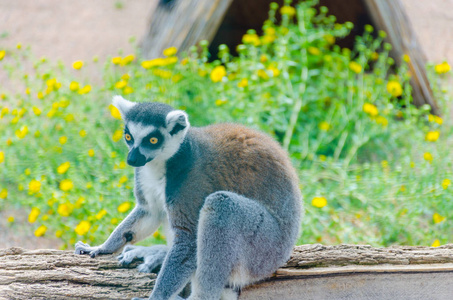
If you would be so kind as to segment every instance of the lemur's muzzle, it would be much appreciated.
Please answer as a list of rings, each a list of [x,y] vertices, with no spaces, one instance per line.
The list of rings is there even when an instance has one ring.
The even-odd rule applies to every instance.
[[[127,159],[127,163],[132,166],[135,167],[139,167],[144,166],[147,162],[147,160],[145,156],[141,154],[138,147],[136,148],[132,148],[129,153]]]

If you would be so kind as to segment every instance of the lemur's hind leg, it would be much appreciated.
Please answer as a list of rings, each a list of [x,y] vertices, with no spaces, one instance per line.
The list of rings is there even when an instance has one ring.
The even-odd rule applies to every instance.
[[[238,295],[233,288],[238,288],[269,275],[274,271],[285,261],[288,250],[282,248],[281,240],[282,234],[277,222],[265,207],[257,202],[234,193],[221,191],[208,196],[200,213],[197,237],[197,268],[195,276],[192,282],[192,293],[189,299],[216,299],[224,298],[235,299]],[[292,247],[290,242],[287,247]]]

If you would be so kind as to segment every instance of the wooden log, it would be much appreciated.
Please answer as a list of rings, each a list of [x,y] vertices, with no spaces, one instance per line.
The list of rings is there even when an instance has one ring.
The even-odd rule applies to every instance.
[[[241,292],[240,299],[411,299],[449,299],[453,293],[453,243],[435,248],[427,247],[403,247],[375,248],[368,246],[346,245],[333,246],[311,245],[296,246],[290,260],[270,278],[245,288]],[[19,248],[0,249],[0,299],[129,299],[133,297],[148,297],[154,285],[156,275],[139,273],[135,268],[138,262],[128,267],[119,266],[113,255],[102,256],[92,259],[87,256],[74,255],[72,251],[50,250],[27,250]]]
[[[232,0],[174,0],[170,1],[160,1],[156,8],[151,14],[148,33],[144,37],[141,44],[141,50],[144,57],[149,59],[161,56],[163,50],[169,47],[176,47],[181,52],[188,51],[191,46],[196,44],[202,40],[212,40],[224,17]]]
[[[426,57],[422,50],[423,49],[418,41],[415,33],[405,11],[405,9],[400,0],[363,0],[373,21],[379,30],[383,30],[388,34],[386,39],[393,47],[391,54],[395,59],[398,64],[401,64],[403,55],[408,55],[410,58],[409,67],[411,74],[411,84],[413,91],[414,104],[418,106],[428,103],[431,107],[432,113],[437,114],[441,113],[435,101],[427,76],[425,67],[427,63]]]

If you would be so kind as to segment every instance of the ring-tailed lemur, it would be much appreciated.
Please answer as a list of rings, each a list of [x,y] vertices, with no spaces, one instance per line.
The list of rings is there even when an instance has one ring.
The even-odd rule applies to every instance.
[[[189,299],[202,299],[237,298],[238,289],[271,274],[288,259],[299,232],[301,216],[301,198],[297,176],[286,153],[276,142],[266,135],[239,125],[229,124],[213,125],[201,128],[191,128],[186,113],[165,104],[155,103],[136,103],[128,101],[120,96],[114,96],[113,103],[120,111],[125,124],[124,137],[130,150],[127,159],[128,164],[135,167],[135,195],[137,199],[136,207],[113,232],[104,244],[94,248],[78,241],[75,252],[79,254],[89,254],[93,257],[99,254],[112,253],[121,249],[126,243],[139,241],[154,232],[160,224],[168,219],[173,236],[168,246],[138,247],[126,246],[119,258],[122,263],[128,264],[136,257],[144,258],[144,263],[138,268],[142,271],[149,271],[162,264],[154,289],[149,299],[175,299],[184,286],[191,280],[192,291]]]

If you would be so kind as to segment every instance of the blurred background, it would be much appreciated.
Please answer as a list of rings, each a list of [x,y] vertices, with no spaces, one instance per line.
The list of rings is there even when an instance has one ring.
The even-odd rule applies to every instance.
[[[117,113],[109,104],[112,95],[118,94],[135,101],[160,101],[188,111],[195,125],[200,126],[217,122],[234,121],[262,130],[275,137],[289,152],[300,175],[306,214],[299,243],[352,243],[385,246],[396,244],[432,245],[450,243],[453,213],[452,179],[451,72],[449,63],[453,58],[453,2],[441,0],[425,1],[350,0],[346,1],[218,1],[136,0],[100,1],[0,0],[0,247],[51,248],[71,249],[78,239],[100,245],[133,206],[133,169],[125,164],[126,148],[122,142],[122,126]],[[165,243],[165,237],[158,231],[145,243]]]

